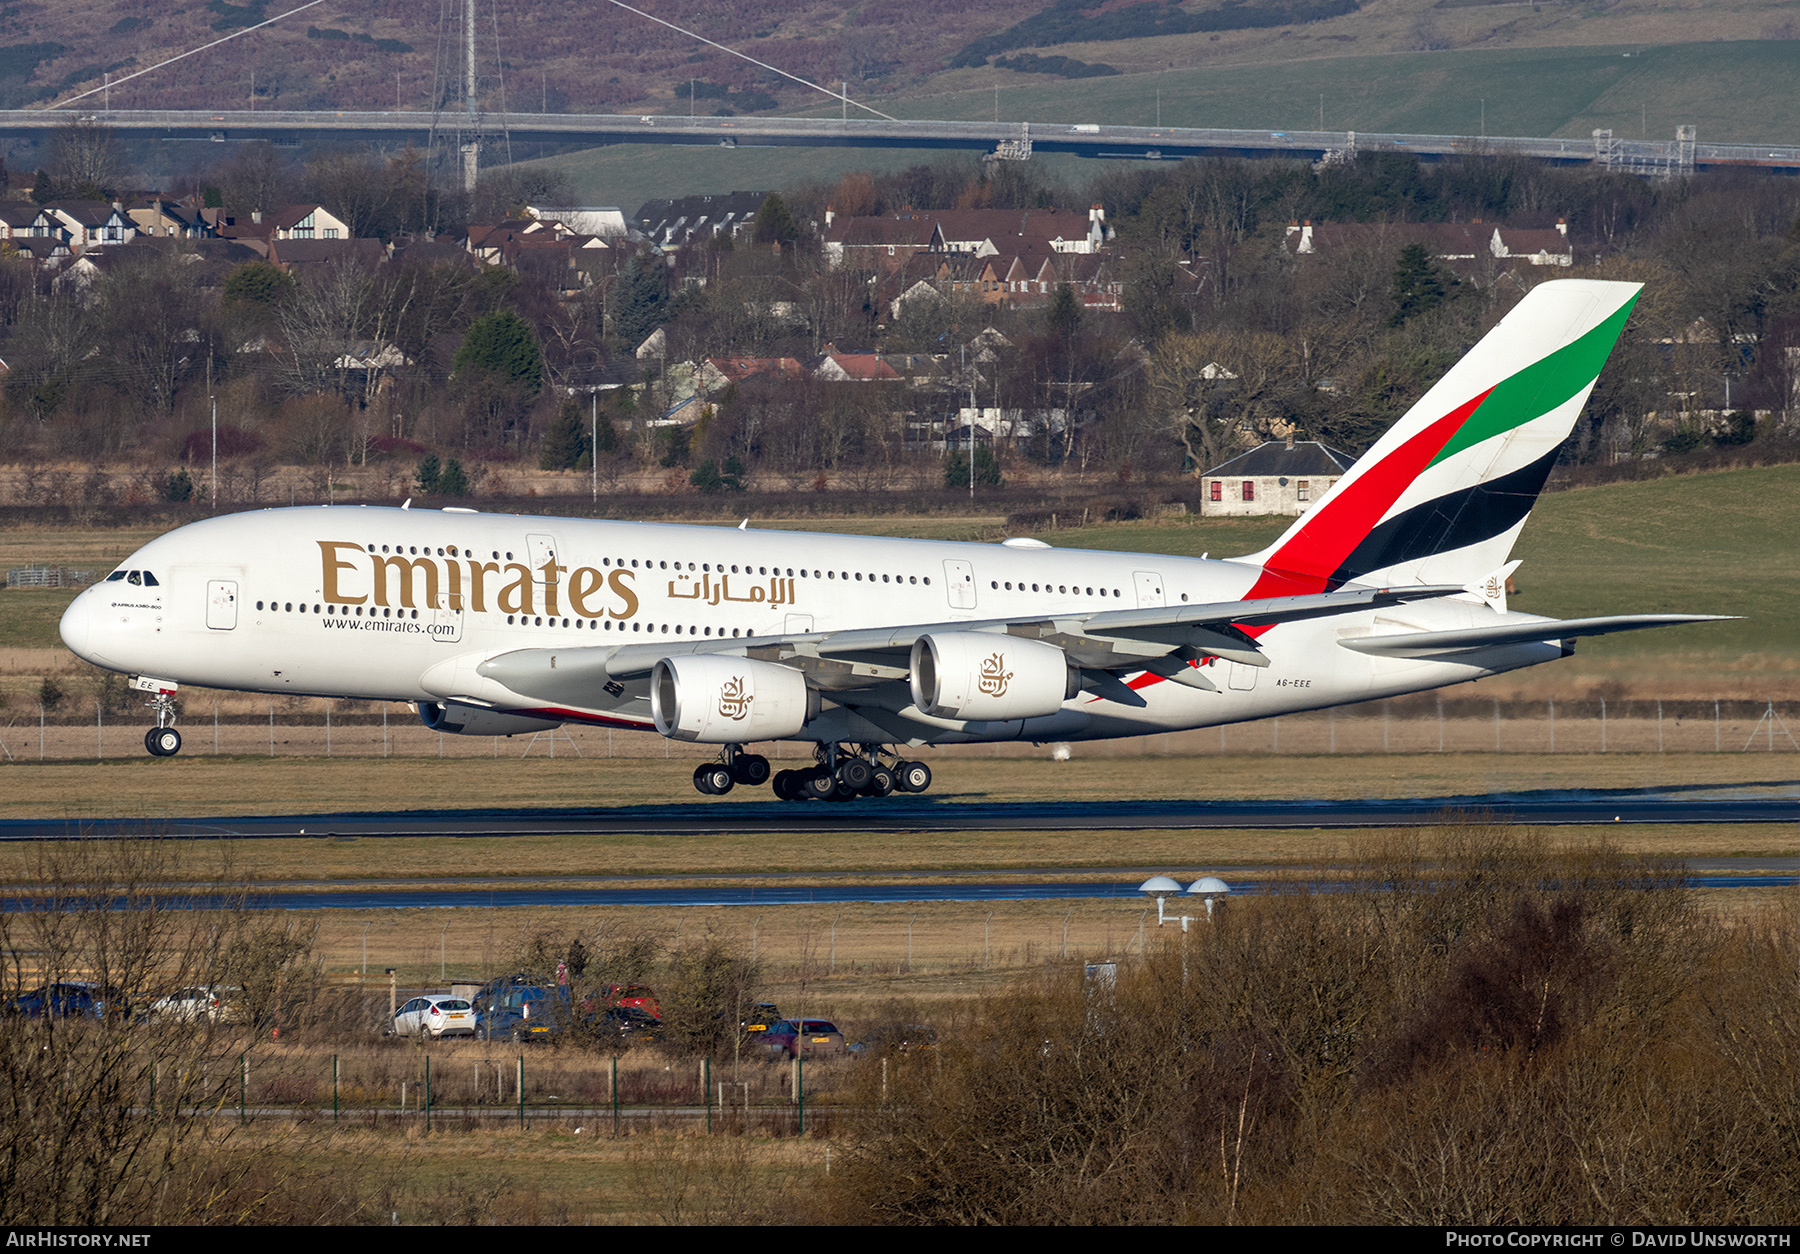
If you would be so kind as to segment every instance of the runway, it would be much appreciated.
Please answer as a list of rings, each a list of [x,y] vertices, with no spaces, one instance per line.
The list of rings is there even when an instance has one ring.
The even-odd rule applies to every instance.
[[[602,835],[747,835],[788,836],[921,831],[1007,831],[1289,829],[1344,829],[1433,825],[1450,814],[1481,815],[1501,822],[1550,826],[1625,824],[1776,824],[1800,821],[1800,783],[1785,780],[1753,785],[1639,790],[1550,791],[1402,799],[1176,800],[989,802],[952,796],[861,799],[849,804],[687,801],[658,806],[360,812],[160,818],[42,818],[0,820],[0,840],[27,841],[130,837],[226,840],[425,837],[448,838]]]

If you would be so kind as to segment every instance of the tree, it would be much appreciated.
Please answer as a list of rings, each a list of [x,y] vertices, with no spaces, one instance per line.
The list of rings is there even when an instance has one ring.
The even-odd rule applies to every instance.
[[[1433,263],[1424,245],[1415,243],[1403,248],[1395,267],[1392,294],[1396,308],[1389,320],[1389,327],[1399,327],[1415,316],[1429,312],[1443,305],[1454,293],[1459,281]]]
[[[453,362],[455,377],[465,381],[476,374],[516,390],[528,399],[536,396],[542,388],[544,365],[541,351],[529,325],[514,312],[501,310],[477,319],[469,328]]]
[[[666,319],[668,302],[667,266],[647,255],[633,254],[620,269],[614,286],[611,315],[619,337],[627,346],[636,347]]]
[[[544,437],[540,457],[540,469],[555,471],[580,468],[590,464],[591,452],[588,445],[589,437],[588,423],[577,401],[571,397],[563,402]]]
[[[1081,328],[1083,312],[1080,300],[1071,285],[1062,282],[1057,287],[1045,313],[1046,328],[1050,333],[1066,340],[1071,339]]]
[[[783,200],[779,195],[771,193],[759,208],[753,223],[753,238],[756,243],[787,245],[798,238],[799,229]]]
[[[115,129],[90,117],[74,116],[57,128],[51,143],[51,165],[62,188],[88,199],[106,199],[124,173],[124,154]]]
[[[735,455],[728,455],[722,466],[710,459],[701,463],[690,476],[690,483],[704,494],[714,495],[724,492],[741,493],[747,488],[745,467]]]
[[[435,495],[440,493],[443,473],[439,457],[434,453],[428,453],[417,466],[414,479],[419,491],[426,495]]]
[[[271,306],[292,293],[298,285],[290,273],[266,261],[248,261],[238,265],[227,274],[222,289],[222,295],[227,302],[242,305]]]
[[[441,477],[438,481],[437,490],[442,496],[461,497],[468,495],[470,486],[467,474],[458,459],[451,458],[446,463]]]

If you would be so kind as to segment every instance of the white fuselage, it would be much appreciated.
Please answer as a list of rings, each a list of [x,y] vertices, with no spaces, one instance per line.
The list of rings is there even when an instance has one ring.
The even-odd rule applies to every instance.
[[[192,685],[259,692],[415,702],[445,699],[444,677],[509,651],[765,637],[918,624],[971,622],[1237,600],[1254,585],[1260,569],[1241,562],[1068,549],[394,508],[310,506],[231,515],[188,525],[150,542],[114,572],[149,572],[157,582],[112,577],[77,596],[63,620],[63,637],[75,653],[100,666]],[[1094,739],[1228,723],[1435,688],[1556,658],[1554,644],[1513,645],[1450,661],[1382,658],[1337,647],[1340,640],[1374,634],[1473,627],[1498,621],[1494,610],[1470,596],[1281,624],[1260,635],[1266,669],[1215,659],[1207,672],[1218,690],[1205,691],[1147,676],[1124,676],[1146,703],[1131,707],[1082,691],[1044,731],[1059,739]],[[639,688],[610,708],[556,706],[557,719],[649,728],[651,711]],[[1035,738],[1031,726],[975,738]],[[545,702],[520,699],[518,713],[542,713]]]

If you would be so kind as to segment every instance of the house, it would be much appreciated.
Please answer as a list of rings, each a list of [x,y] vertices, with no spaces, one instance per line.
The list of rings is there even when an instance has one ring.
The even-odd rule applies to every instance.
[[[627,223],[622,210],[614,207],[590,206],[552,207],[526,205],[526,214],[535,219],[554,219],[576,232],[606,240],[622,239],[627,233]]]
[[[201,239],[212,238],[215,233],[211,224],[198,207],[159,197],[150,197],[137,202],[125,212],[134,224],[140,237],[155,239],[168,238]]]
[[[50,214],[36,205],[22,202],[0,202],[0,239],[11,240],[30,238],[50,238],[57,233],[58,227],[54,225]]]
[[[1314,441],[1296,441],[1291,436],[1285,441],[1269,441],[1202,473],[1201,516],[1301,515],[1315,502],[1352,466],[1355,458]]]
[[[848,264],[862,269],[896,268],[920,252],[986,257],[1021,251],[1066,254],[1092,254],[1100,251],[1111,237],[1105,223],[1104,207],[1096,203],[1085,214],[1055,209],[920,211],[907,207],[887,216],[841,217],[828,207],[825,216],[824,248],[832,267]]]
[[[43,207],[51,217],[53,229],[60,231],[71,252],[78,254],[90,248],[127,243],[136,237],[137,225],[124,214],[120,205],[97,201],[53,201]]]
[[[701,363],[697,379],[701,393],[709,396],[731,385],[756,376],[769,376],[798,379],[804,376],[805,370],[797,359],[790,357],[740,357],[707,357]]]
[[[679,247],[698,237],[706,240],[725,232],[735,240],[748,230],[770,193],[765,191],[735,191],[726,195],[703,195],[647,201],[639,210],[635,222],[638,229],[654,244],[664,247]]]
[[[1516,228],[1483,223],[1479,218],[1469,223],[1289,223],[1284,239],[1289,252],[1296,257],[1334,254],[1372,247],[1394,252],[1415,243],[1423,245],[1435,260],[1446,264],[1461,277],[1478,283],[1493,267],[1512,268],[1520,265],[1568,267],[1573,263],[1573,245],[1568,241],[1566,220],[1559,218],[1554,228]]]
[[[353,237],[349,225],[320,205],[314,204],[287,205],[269,217],[273,238],[279,240],[347,240]]]
[[[365,270],[375,270],[387,257],[387,248],[380,241],[371,239],[288,239],[269,241],[268,262],[298,277],[319,271],[333,265],[353,263]]]
[[[825,353],[812,364],[812,373],[815,378],[825,382],[847,382],[864,383],[901,381],[901,375],[877,353],[840,353],[832,346],[827,344]]]

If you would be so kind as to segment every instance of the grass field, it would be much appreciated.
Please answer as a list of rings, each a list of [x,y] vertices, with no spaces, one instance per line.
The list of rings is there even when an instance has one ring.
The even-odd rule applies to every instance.
[[[1330,130],[1471,135],[1588,138],[1594,128],[1610,128],[1621,138],[1672,139],[1677,125],[1694,124],[1705,142],[1785,142],[1800,129],[1800,63],[1789,40],[1742,40],[1550,48],[1528,47],[1342,56],[1316,44],[1287,64],[1194,65],[1193,53],[1170,47],[1163,70],[1071,81],[983,69],[936,75],[922,94],[880,101],[883,111],[905,119],[992,120],[996,109],[1004,122],[1158,125],[1166,126],[1314,130],[1322,125]],[[631,212],[646,199],[830,180],[851,169],[887,170],[943,158],[946,149],[651,148],[632,143],[543,159],[566,172],[585,203],[616,204]],[[1068,156],[1033,156],[1075,190],[1103,164]],[[1058,52],[1092,61],[1107,61],[1119,44],[1070,45]],[[791,111],[836,116],[835,106]]]

